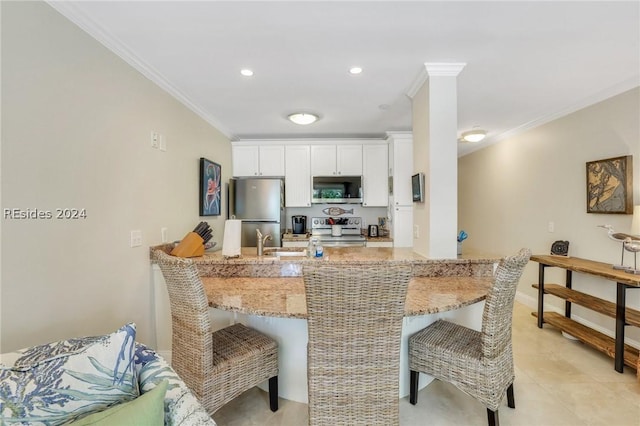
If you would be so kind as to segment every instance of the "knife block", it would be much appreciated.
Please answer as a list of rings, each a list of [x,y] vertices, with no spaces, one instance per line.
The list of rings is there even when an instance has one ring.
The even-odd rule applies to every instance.
[[[204,253],[204,241],[197,233],[193,232],[189,232],[171,252],[170,254],[174,256],[187,258],[192,257],[202,256]]]

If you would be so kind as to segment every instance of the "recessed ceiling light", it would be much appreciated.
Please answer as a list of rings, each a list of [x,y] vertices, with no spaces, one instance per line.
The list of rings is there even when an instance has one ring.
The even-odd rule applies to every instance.
[[[240,72],[243,76],[250,77],[254,74],[252,70],[248,69],[242,69]]]
[[[476,143],[482,141],[486,136],[487,131],[479,129],[474,129],[469,131],[465,132],[462,133],[461,138],[462,140],[467,142]]]
[[[355,67],[350,68],[349,70],[350,74],[355,75],[361,74],[363,70],[361,67],[353,66]]]
[[[295,113],[290,115],[289,114],[288,119],[294,123],[300,125],[308,125],[313,123],[318,120],[318,116],[314,114],[310,113]]]

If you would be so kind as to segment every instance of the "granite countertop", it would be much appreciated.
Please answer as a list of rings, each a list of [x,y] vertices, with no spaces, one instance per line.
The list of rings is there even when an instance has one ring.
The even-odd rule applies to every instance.
[[[254,315],[290,318],[306,318],[306,303],[303,277],[275,278],[221,277],[203,277],[202,279],[210,306],[219,309]],[[484,300],[492,282],[492,277],[413,277],[410,282],[407,293],[405,308],[405,316],[411,316],[438,313],[463,307]]]
[[[479,255],[466,255],[451,259],[429,259],[415,252],[410,248],[374,247],[326,247],[324,258],[309,258],[301,256],[257,256],[257,251],[255,247],[241,248],[241,256],[237,258],[225,258],[221,251],[205,252],[203,256],[191,258],[197,266],[201,277],[302,277],[302,266],[310,262],[329,262],[336,265],[360,263],[377,263],[381,262],[398,263],[408,263],[412,265],[413,276],[428,277],[448,276],[467,277],[491,277],[493,273],[493,266],[501,259],[497,257],[487,257]],[[151,248],[160,249],[169,252],[173,246],[168,244]],[[281,250],[302,251],[295,248],[282,248]]]

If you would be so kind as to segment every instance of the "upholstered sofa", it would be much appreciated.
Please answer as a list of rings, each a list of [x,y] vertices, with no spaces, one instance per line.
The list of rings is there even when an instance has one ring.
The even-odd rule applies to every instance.
[[[0,425],[57,425],[78,423],[95,425],[118,424],[118,418],[126,418],[131,425],[132,415],[143,416],[149,412],[156,419],[142,418],[137,424],[161,424],[164,417],[164,425],[198,426],[202,425],[215,426],[214,422],[193,394],[166,361],[153,350],[135,341],[135,325],[129,324],[109,335],[72,339],[24,349],[12,353],[0,355]],[[152,396],[157,401],[154,408],[149,401]]]

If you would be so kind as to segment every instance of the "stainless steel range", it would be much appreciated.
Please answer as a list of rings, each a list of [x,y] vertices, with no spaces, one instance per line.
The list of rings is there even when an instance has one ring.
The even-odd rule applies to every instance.
[[[357,246],[362,247],[366,246],[366,238],[361,234],[362,218],[358,217],[344,217],[340,218],[324,217],[313,217],[311,220],[312,238],[318,238],[320,243],[325,247],[352,247]]]

